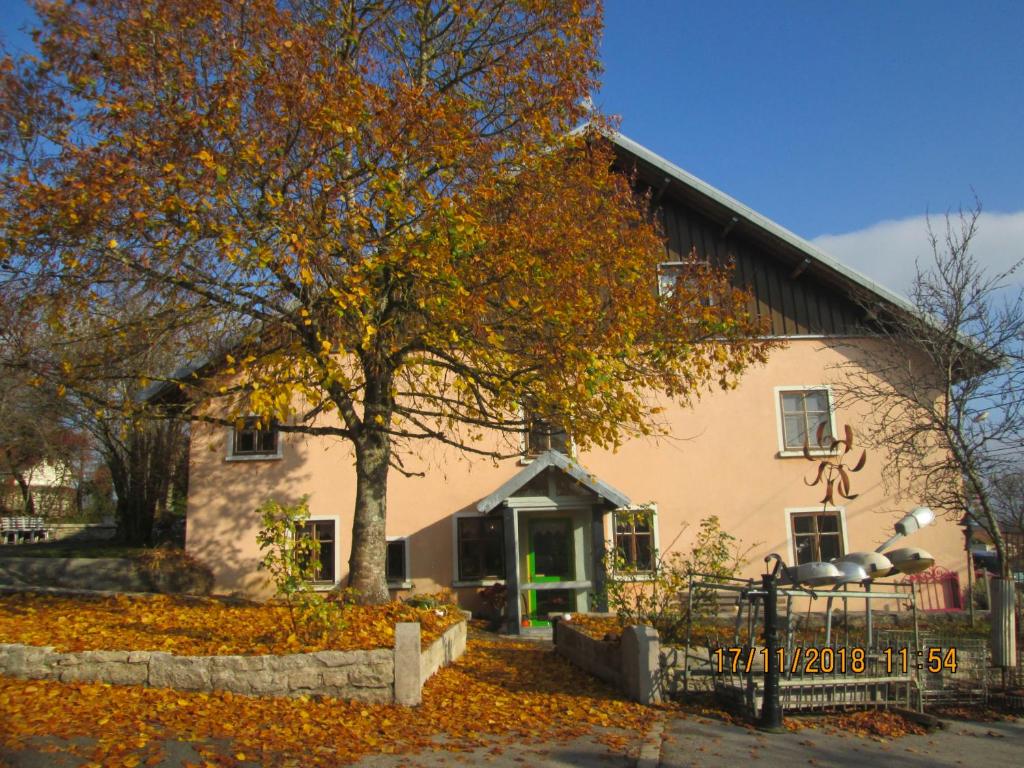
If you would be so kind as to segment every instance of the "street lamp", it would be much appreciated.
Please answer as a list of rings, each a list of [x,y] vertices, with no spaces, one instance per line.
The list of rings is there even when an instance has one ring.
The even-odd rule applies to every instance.
[[[922,572],[934,565],[935,559],[925,550],[913,547],[895,549],[886,553],[896,572],[910,574]]]
[[[900,539],[934,522],[935,514],[929,507],[921,506],[911,511],[895,524],[895,534],[874,551],[881,552]]]

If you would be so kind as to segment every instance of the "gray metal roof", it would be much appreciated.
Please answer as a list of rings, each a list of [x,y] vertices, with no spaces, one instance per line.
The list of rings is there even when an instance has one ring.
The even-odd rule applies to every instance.
[[[493,510],[548,467],[554,467],[564,472],[596,494],[617,507],[628,507],[631,502],[626,495],[596,478],[579,464],[560,452],[550,450],[540,454],[519,472],[478,503],[477,508],[479,512],[486,513]]]

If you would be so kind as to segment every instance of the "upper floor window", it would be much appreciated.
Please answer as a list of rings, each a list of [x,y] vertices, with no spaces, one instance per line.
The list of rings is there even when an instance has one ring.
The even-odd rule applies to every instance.
[[[784,453],[801,453],[806,444],[811,451],[828,450],[830,440],[834,434],[830,393],[827,388],[818,388],[778,388],[778,407],[780,419],[780,450]]]
[[[272,422],[262,422],[258,417],[246,417],[233,429],[230,446],[229,458],[276,458],[280,456],[280,436],[276,424]]]
[[[567,455],[570,451],[570,439],[566,431],[554,422],[534,417],[528,416],[527,421],[528,426],[525,438],[525,451],[528,456],[535,456],[549,450],[554,450]]]

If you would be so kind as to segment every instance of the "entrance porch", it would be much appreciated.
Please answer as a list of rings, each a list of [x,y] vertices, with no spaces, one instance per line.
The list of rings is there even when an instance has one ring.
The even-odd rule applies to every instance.
[[[479,502],[477,509],[482,515],[502,515],[505,541],[506,585],[507,589],[506,630],[517,635],[527,628],[549,626],[548,614],[558,612],[577,612],[605,609],[600,603],[604,585],[605,516],[609,511],[630,505],[630,500],[623,493],[600,481],[562,453],[549,450],[541,454],[492,494]]]

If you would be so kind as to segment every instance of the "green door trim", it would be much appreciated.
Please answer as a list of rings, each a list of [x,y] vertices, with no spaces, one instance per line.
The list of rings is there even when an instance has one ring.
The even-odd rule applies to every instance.
[[[574,579],[575,565],[575,552],[573,532],[573,517],[564,515],[533,518],[527,520],[527,574],[528,582],[535,583],[570,581]],[[533,537],[534,528],[542,523],[548,524],[555,523],[563,523],[566,529],[569,547],[568,560],[568,573],[556,575],[537,574]],[[551,625],[549,621],[535,618],[537,613],[537,590],[529,590],[527,595],[529,620],[530,626],[546,627]]]

